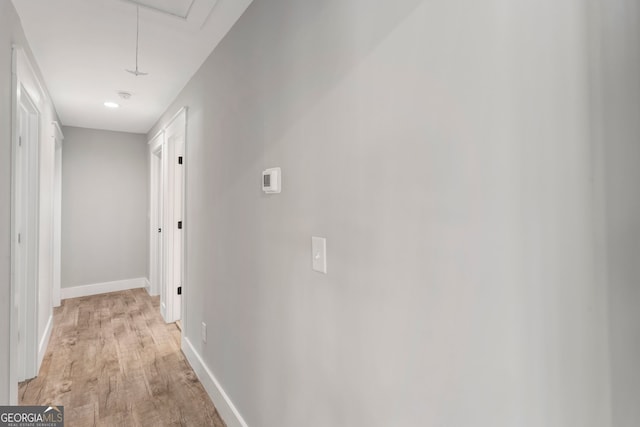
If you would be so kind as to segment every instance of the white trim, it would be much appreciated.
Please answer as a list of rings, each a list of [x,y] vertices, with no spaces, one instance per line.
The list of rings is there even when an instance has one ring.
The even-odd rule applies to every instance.
[[[149,279],[150,283],[149,294],[161,296],[160,312],[165,322],[170,323],[180,319],[184,321],[185,316],[184,297],[177,294],[177,287],[182,286],[184,296],[185,290],[185,278],[184,269],[186,224],[180,232],[176,227],[178,221],[185,222],[186,167],[184,164],[178,165],[178,156],[185,158],[188,106],[182,106],[148,142],[149,150],[149,208],[148,212],[149,224]],[[160,234],[157,229],[163,229]]]
[[[171,323],[183,318],[182,302],[183,297],[177,293],[179,285],[184,288],[183,266],[184,262],[185,209],[183,196],[185,192],[184,180],[185,166],[183,162],[178,163],[178,157],[185,158],[187,107],[183,107],[178,112],[156,137],[150,141],[150,197],[149,216],[150,220],[149,261],[150,276],[153,294],[158,288],[161,299],[161,313],[165,322]],[[162,154],[160,165],[162,178],[158,187],[158,166],[157,159],[151,156],[161,150]],[[178,221],[183,223],[182,229],[177,229]],[[159,270],[162,276],[160,280],[156,277]],[[161,256],[156,255],[159,248],[162,252]],[[157,233],[157,228],[162,228],[162,233]],[[160,196],[156,195],[160,188]],[[156,261],[160,259],[160,266]]]
[[[43,110],[47,101],[47,93],[44,88],[37,73],[36,73],[30,60],[23,48],[18,45],[13,45],[18,51],[17,74],[20,81],[25,87],[37,109],[41,111]]]
[[[166,124],[164,127],[165,130],[172,125],[174,121],[180,117],[180,115],[184,113],[185,121],[185,125],[186,123],[186,119],[188,107],[184,106],[178,110]]]
[[[50,315],[45,328],[43,336],[41,338],[38,349],[38,370],[41,365],[48,346],[51,335],[53,323],[53,315]]]
[[[41,115],[46,101],[46,95],[29,59],[23,49],[17,45],[12,45],[12,185],[11,256],[12,260],[11,295],[11,339],[9,397],[11,404],[17,404],[17,382],[37,376],[38,343],[39,281],[38,276],[39,272],[40,180],[40,150],[42,139]],[[18,246],[17,242],[19,238],[23,243]],[[24,137],[20,145],[20,134]]]
[[[53,137],[56,141],[56,145],[61,145],[64,138],[64,135],[60,126],[58,122],[56,121],[52,121],[53,129],[54,127]]]
[[[128,279],[123,280],[91,284],[65,288],[61,288],[61,299],[67,299],[100,294],[146,287],[148,282],[144,276],[140,278]]]
[[[168,128],[179,115],[184,111],[186,116],[187,109],[188,111],[188,106],[184,106],[178,110],[166,123],[149,141],[148,144],[151,144],[161,133],[165,132],[166,128]]]
[[[207,367],[202,358],[191,344],[188,338],[183,335],[182,342],[182,350],[189,363],[200,380],[213,402],[221,417],[228,427],[248,427],[242,416],[209,368]]]
[[[167,258],[171,264],[167,283],[167,322],[172,322],[181,319],[182,313],[182,296],[177,293],[177,286],[184,286],[183,268],[184,264],[184,236],[185,232],[184,181],[185,170],[184,153],[186,142],[186,121],[187,111],[184,107],[181,112],[167,128],[166,132],[169,151],[171,155],[169,159],[168,190],[169,203],[167,207],[171,212],[167,215],[171,224],[171,217],[174,223],[183,222],[182,230],[170,226],[168,236]],[[183,164],[178,163],[179,157],[183,157]]]
[[[164,127],[163,127],[151,138],[149,140],[147,144],[153,149],[152,143],[164,132]]]
[[[163,145],[164,141],[164,132],[165,132],[164,128],[159,132],[157,133],[155,137],[148,141],[148,144],[150,152],[154,152],[158,151],[161,146]]]
[[[183,107],[185,118],[185,122],[184,126],[185,130],[184,143],[184,157],[185,161],[183,167],[183,219],[185,222],[185,227],[183,235],[182,262],[182,271],[183,275],[182,280],[182,287],[181,310],[180,314],[182,330],[186,331],[188,323],[187,316],[187,296],[189,288],[188,286],[187,263],[187,240],[188,232],[187,209],[187,190],[188,162],[186,160],[189,158],[187,154],[188,145],[187,140],[189,120],[189,109],[188,105]]]
[[[62,269],[61,256],[62,214],[62,141],[64,137],[59,131],[59,126],[53,121],[55,134],[54,139],[55,143],[54,154],[54,175],[52,183],[52,254],[53,258],[52,263],[52,305],[57,308],[61,303],[61,273]]]
[[[21,298],[20,309],[26,313],[26,323],[24,323],[24,337],[26,344],[24,358],[25,363],[24,374],[26,379],[36,377],[38,371],[37,358],[38,330],[40,305],[39,301],[40,291],[40,273],[39,269],[40,247],[40,159],[41,140],[40,129],[41,112],[30,96],[29,90],[23,85],[19,74],[19,98],[18,109],[29,116],[23,116],[28,122],[20,132],[27,131],[20,136],[22,140],[22,155],[27,159],[25,164],[28,176],[25,177],[22,190],[27,192],[25,218],[28,222],[23,225],[22,234],[26,236],[23,242],[27,245],[26,254],[28,260],[26,265],[27,275]],[[25,195],[19,194],[18,201]]]
[[[18,328],[19,323],[17,309],[18,309],[16,275],[17,273],[17,267],[15,261],[18,249],[15,235],[16,221],[15,213],[12,207],[11,212],[11,261],[10,266],[11,270],[10,285],[11,290],[10,299],[10,317],[9,321],[10,337],[9,349],[4,350],[9,353],[9,369],[8,376],[9,380],[7,384],[9,401],[9,405],[17,405],[18,401]],[[11,135],[12,153],[14,153],[17,148],[16,145],[18,129],[17,110],[18,99],[17,95],[18,81],[17,71],[18,51],[19,47],[15,43],[12,47],[12,63],[11,72],[12,78],[11,101]],[[11,206],[15,206],[17,199],[15,184],[16,178],[14,173],[16,166],[16,156],[13,154],[11,156]]]
[[[149,278],[150,286],[149,291],[150,295],[160,295],[163,281],[163,275],[160,269],[163,267],[161,246],[163,235],[157,231],[163,227],[162,218],[162,212],[158,208],[161,204],[162,197],[163,175],[163,163],[161,159],[163,154],[164,142],[164,131],[161,131],[156,137],[149,142],[149,169],[150,175],[149,190],[149,209],[148,213],[149,221]]]

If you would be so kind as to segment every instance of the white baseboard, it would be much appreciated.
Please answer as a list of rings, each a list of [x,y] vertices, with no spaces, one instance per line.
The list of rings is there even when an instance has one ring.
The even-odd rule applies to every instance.
[[[38,358],[37,360],[38,372],[41,365],[48,346],[52,330],[53,322],[53,314],[51,314],[47,322],[44,333],[40,340],[38,350]]]
[[[182,343],[182,349],[184,354],[212,400],[221,417],[228,427],[249,427],[234,405],[213,374],[206,365],[198,353],[187,338],[183,334]]]
[[[139,288],[143,288],[147,286],[147,281],[145,277],[130,279],[108,282],[78,286],[67,288],[61,288],[61,299],[65,299],[81,297],[126,290]]]
[[[147,292],[148,292],[150,296],[160,296],[160,292],[155,290],[154,290],[149,281],[149,285],[147,288]]]

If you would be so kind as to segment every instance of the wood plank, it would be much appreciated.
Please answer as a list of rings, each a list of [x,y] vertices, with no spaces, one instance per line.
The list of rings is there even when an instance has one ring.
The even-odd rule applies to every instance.
[[[67,426],[225,426],[213,404],[180,350],[180,331],[175,324],[166,325],[159,314],[159,297],[150,297],[143,288],[127,291],[63,300],[61,307],[54,308],[54,323],[51,338],[38,377],[20,384],[19,397],[21,405],[64,405]]]

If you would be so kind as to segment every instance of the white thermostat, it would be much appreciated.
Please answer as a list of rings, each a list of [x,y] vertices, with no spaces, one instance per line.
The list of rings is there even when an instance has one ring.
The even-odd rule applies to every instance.
[[[266,169],[262,174],[262,188],[265,193],[281,193],[281,170],[278,166],[278,168],[274,168]]]

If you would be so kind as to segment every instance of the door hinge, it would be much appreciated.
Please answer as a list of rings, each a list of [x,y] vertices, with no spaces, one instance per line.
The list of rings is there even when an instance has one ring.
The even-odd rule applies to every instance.
[[[177,295],[181,295],[182,293],[182,287],[180,286],[178,286],[177,291]]]
[[[22,146],[22,138],[23,137],[19,136],[19,146]]]
[[[21,242],[21,233],[18,233],[17,238],[18,244],[22,243]]]
[[[182,229],[182,221],[178,221],[178,229]]]
[[[181,165],[183,164],[183,158],[184,157],[180,156],[178,158],[178,164]]]

